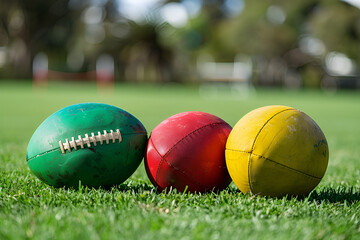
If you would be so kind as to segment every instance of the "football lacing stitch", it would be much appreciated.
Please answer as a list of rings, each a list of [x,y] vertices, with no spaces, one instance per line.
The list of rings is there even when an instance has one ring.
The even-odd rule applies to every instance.
[[[78,147],[83,148],[81,149],[85,148],[85,145],[90,148],[92,143],[95,147],[99,142],[101,146],[102,145],[103,145],[105,141],[105,144],[109,144],[111,140],[113,144],[117,139],[119,143],[122,141],[122,137],[119,129],[116,129],[116,131],[110,130],[109,134],[106,130],[103,130],[103,135],[99,130],[96,136],[92,131],[91,136],[87,134],[83,135],[86,136],[82,138],[80,134],[76,140],[73,136],[70,141],[66,137],[64,144],[60,139],[59,144],[62,153],[64,154],[68,149],[69,153],[73,150],[78,150]]]

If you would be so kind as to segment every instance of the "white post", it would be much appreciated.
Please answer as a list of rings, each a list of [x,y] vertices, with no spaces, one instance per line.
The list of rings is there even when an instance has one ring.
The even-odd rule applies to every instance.
[[[39,86],[46,86],[48,81],[48,58],[45,52],[40,52],[36,54],[33,60],[33,65],[32,63],[33,71],[33,84]]]
[[[108,87],[113,88],[114,84],[114,60],[112,56],[108,54],[103,54],[98,57],[98,58],[96,62],[96,74],[97,84],[99,88],[106,87]]]

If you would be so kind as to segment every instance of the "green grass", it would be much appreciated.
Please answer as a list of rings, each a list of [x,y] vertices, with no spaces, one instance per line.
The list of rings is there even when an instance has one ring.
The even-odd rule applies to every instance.
[[[224,89],[216,94],[208,95],[200,94],[197,86],[180,86],[172,85],[154,86],[118,85],[113,92],[97,91],[94,85],[76,84],[52,84],[46,89],[33,89],[30,83],[17,84],[8,82],[4,83],[0,82],[0,239],[194,239],[360,239],[360,92],[341,92],[331,93],[312,91],[259,90],[246,98],[232,93]],[[321,127],[329,142],[330,154],[329,166],[323,179],[317,188],[308,196],[301,199],[293,198],[274,199],[241,194],[233,183],[225,190],[219,193],[198,194],[178,193],[174,191],[167,193],[157,193],[147,178],[143,164],[138,169],[125,183],[109,190],[99,189],[91,189],[81,186],[77,189],[57,189],[47,186],[31,174],[26,164],[25,156],[27,143],[38,125],[48,116],[62,107],[81,102],[102,102],[115,105],[128,111],[141,120],[149,132],[164,119],[179,112],[196,110],[208,112],[219,116],[233,126],[244,114],[258,107],[274,104],[288,105],[300,109],[312,117]]]

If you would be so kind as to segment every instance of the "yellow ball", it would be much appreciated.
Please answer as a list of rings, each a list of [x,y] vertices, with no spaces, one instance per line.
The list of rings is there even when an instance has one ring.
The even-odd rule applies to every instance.
[[[309,116],[302,112],[293,108],[284,106],[266,106],[252,111],[247,114],[237,122],[230,134],[227,141],[225,154],[226,158],[226,164],[230,175],[235,184],[243,193],[250,192],[261,195],[275,197],[305,195],[309,194],[318,184],[324,175],[328,164],[329,153],[327,141],[321,129]]]

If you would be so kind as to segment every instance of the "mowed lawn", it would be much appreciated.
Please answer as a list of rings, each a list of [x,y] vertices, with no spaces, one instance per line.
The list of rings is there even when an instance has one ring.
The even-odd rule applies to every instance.
[[[326,92],[315,90],[288,91],[281,89],[259,89],[246,94],[242,91],[222,87],[218,89],[206,89],[195,86],[169,85],[124,85],[118,84],[114,90],[97,90],[94,84],[50,84],[47,89],[34,89],[29,82],[13,83],[0,81],[0,239],[195,239],[360,239],[360,92]],[[57,189],[48,186],[32,175],[27,165],[25,156],[27,144],[32,134],[40,123],[51,114],[66,106],[83,102],[100,102],[115,105],[133,114],[143,123],[149,134],[155,126],[168,117],[180,112],[189,111],[203,111],[219,116],[233,126],[246,113],[258,107],[276,104],[291,106],[302,110],[314,119],[322,129],[329,143],[330,157],[327,172],[318,187],[306,198],[276,199],[241,194],[233,183],[225,190],[219,193],[198,194],[180,193],[173,191],[169,193],[157,193],[147,177],[143,165],[123,184],[108,190],[98,189],[91,189],[81,186],[77,189]]]

